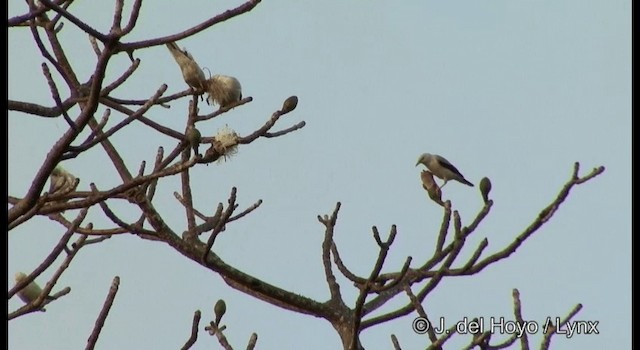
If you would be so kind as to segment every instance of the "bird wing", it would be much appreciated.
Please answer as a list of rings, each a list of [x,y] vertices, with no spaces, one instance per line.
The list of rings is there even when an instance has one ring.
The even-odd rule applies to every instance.
[[[457,168],[448,161],[448,160],[441,156],[437,155],[435,155],[436,159],[440,164],[443,167],[449,170],[463,178],[465,178],[464,177]]]

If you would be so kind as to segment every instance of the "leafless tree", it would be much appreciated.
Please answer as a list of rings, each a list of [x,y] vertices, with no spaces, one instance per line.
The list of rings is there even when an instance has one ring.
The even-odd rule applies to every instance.
[[[38,296],[8,315],[9,320],[38,310],[71,292],[68,287],[52,293],[59,278],[69,266],[80,249],[117,235],[134,235],[150,243],[166,243],[182,255],[222,278],[229,286],[243,293],[290,311],[325,319],[335,328],[345,349],[361,349],[359,337],[361,331],[416,312],[422,320],[429,321],[429,313],[423,306],[425,299],[447,277],[473,275],[510,256],[552,218],[573,188],[601,174],[605,168],[599,167],[584,175],[579,175],[579,164],[575,163],[572,174],[558,194],[511,243],[491,254],[484,253],[490,242],[484,238],[467,261],[455,261],[468,239],[491,210],[494,202],[484,192],[485,204],[470,222],[464,224],[449,200],[441,202],[439,194],[433,197],[442,208],[442,220],[432,256],[424,261],[415,261],[408,257],[402,266],[385,267],[385,260],[398,233],[394,225],[386,236],[374,226],[371,234],[380,250],[368,276],[358,276],[344,263],[334,239],[340,203],[327,215],[319,215],[317,219],[325,228],[321,257],[331,298],[323,301],[314,300],[269,283],[227,264],[215,251],[215,239],[230,225],[256,210],[262,201],[241,209],[236,202],[236,188],[232,188],[225,204],[220,203],[214,212],[206,213],[193,207],[190,176],[193,168],[207,165],[231,154],[237,145],[248,145],[259,138],[280,137],[306,126],[303,122],[274,129],[281,124],[280,117],[295,110],[298,98],[293,96],[251,133],[242,137],[230,129],[208,138],[186,134],[199,123],[219,116],[252,101],[251,97],[241,98],[209,114],[199,115],[200,96],[206,92],[206,85],[197,85],[166,96],[167,85],[161,85],[153,96],[140,100],[117,97],[117,89],[136,73],[141,61],[135,57],[139,51],[197,35],[224,21],[252,10],[261,0],[251,0],[173,35],[134,42],[125,40],[136,25],[143,0],[137,0],[132,4],[128,21],[123,25],[124,0],[116,0],[111,29],[106,33],[100,32],[71,12],[71,0],[27,0],[24,14],[8,19],[9,31],[29,30],[43,58],[42,73],[50,88],[53,106],[45,106],[27,101],[8,100],[9,110],[33,117],[64,119],[69,127],[51,148],[22,199],[9,195],[8,224],[9,231],[38,216],[47,217],[63,226],[66,232],[42,263],[8,291],[8,298],[18,295],[45,270],[50,269],[60,255],[67,255]],[[133,123],[142,123],[150,131],[174,140],[176,146],[168,152],[160,147],[151,167],[142,162],[137,170],[126,167],[122,152],[111,141],[111,137]],[[82,179],[87,185],[84,191],[79,190],[79,180],[58,166],[67,159],[86,156],[86,152],[97,146],[102,147],[120,176],[122,183],[111,188],[99,188],[88,179]],[[88,34],[97,59],[93,73],[88,81],[81,83],[59,38],[64,32],[62,23],[69,23]],[[158,181],[179,175],[182,190],[174,196],[185,209],[186,227],[171,227],[154,206]],[[179,99],[190,99],[184,132],[166,127],[153,120],[153,111]],[[479,332],[471,336],[467,348],[504,349],[519,340],[522,349],[529,349],[528,339],[513,337],[501,343],[491,343],[491,333]],[[93,349],[116,296],[120,279],[116,275],[86,346]],[[131,60],[130,68],[114,81],[106,81],[106,70],[112,58],[124,52]],[[126,221],[111,211],[110,202],[126,200],[140,210],[136,221]],[[360,292],[354,304],[345,303],[335,275],[335,267]],[[114,226],[106,228],[95,228],[84,220],[90,208],[99,208]],[[219,323],[223,313],[219,308],[216,321],[211,321],[204,329],[217,337],[223,349],[231,349]],[[428,349],[438,349],[456,333],[454,328],[449,334],[439,336],[430,328]],[[183,349],[188,349],[197,341],[201,312],[195,311],[191,331]],[[375,312],[397,295],[406,295],[406,305],[385,313]],[[519,293],[513,290],[514,321],[523,324]],[[548,349],[553,332],[563,324],[551,324],[540,347]],[[122,120],[112,126],[108,121],[112,112],[122,114]],[[190,153],[200,144],[209,145],[203,155]],[[401,340],[391,334],[390,346],[400,349]],[[566,315],[565,323],[578,312],[581,306],[577,305]],[[78,214],[71,222],[61,214],[65,212]],[[256,345],[257,335],[252,334],[247,349]],[[100,105],[107,110],[99,119],[96,115]],[[78,135],[89,130],[89,137],[81,140]],[[64,85],[69,94],[63,94],[60,84]],[[51,184],[48,192],[44,190],[48,179]],[[62,80],[53,79],[52,69]]]

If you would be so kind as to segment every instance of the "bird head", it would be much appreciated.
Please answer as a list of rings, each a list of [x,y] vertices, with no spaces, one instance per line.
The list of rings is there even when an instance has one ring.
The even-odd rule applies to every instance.
[[[429,158],[430,154],[426,153],[423,153],[418,159],[415,166],[417,166],[420,164],[422,164],[426,166],[428,158]]]

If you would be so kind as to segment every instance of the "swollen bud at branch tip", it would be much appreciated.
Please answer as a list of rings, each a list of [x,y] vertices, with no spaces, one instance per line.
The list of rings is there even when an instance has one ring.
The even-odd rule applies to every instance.
[[[479,187],[482,196],[485,203],[487,203],[489,199],[488,194],[489,196],[490,190],[491,192],[492,185],[488,177],[483,177],[480,182]]]
[[[223,299],[219,299],[216,303],[214,307],[215,323],[218,327],[221,320],[221,319],[226,312],[226,304],[224,300]]]
[[[282,110],[281,111],[283,114],[288,113],[294,110],[297,106],[298,101],[298,97],[294,95],[289,97],[283,102]]]

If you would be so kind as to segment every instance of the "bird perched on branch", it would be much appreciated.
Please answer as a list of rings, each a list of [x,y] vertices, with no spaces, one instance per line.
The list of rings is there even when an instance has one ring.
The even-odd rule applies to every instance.
[[[76,181],[76,177],[64,169],[62,166],[58,165],[52,170],[50,177],[50,183],[49,194],[66,193],[74,191],[78,184]]]
[[[242,99],[241,83],[234,77],[222,75],[215,75],[206,81],[206,91],[208,94],[207,103],[217,103],[221,108],[228,107],[229,105]]]
[[[34,280],[26,286],[17,293],[18,297],[24,302],[28,304],[32,302],[38,298],[42,292],[42,290],[38,284]],[[14,275],[16,284],[20,283],[23,280],[27,278],[26,274],[22,272],[18,272]],[[52,298],[48,295],[44,300],[51,300]]]
[[[206,89],[206,79],[204,73],[192,56],[185,48],[181,49],[173,42],[165,44],[180,68],[185,82],[192,88],[203,90]]]
[[[186,129],[185,136],[193,150],[195,154],[196,155],[200,155],[199,152],[199,147],[201,140],[201,134],[199,130],[192,125],[189,125]]]
[[[451,164],[448,160],[441,156],[424,153],[419,158],[416,165],[423,164],[430,170],[432,174],[444,181],[443,185],[439,188],[443,188],[449,180],[455,180],[459,182],[472,187],[474,186],[471,182],[467,181],[457,168]]]

